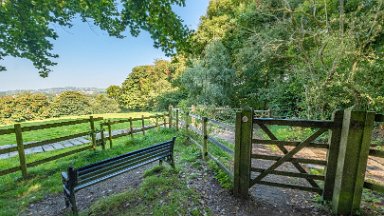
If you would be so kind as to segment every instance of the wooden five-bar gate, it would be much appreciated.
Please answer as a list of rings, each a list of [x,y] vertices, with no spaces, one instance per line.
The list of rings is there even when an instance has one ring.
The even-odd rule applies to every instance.
[[[379,120],[381,115],[372,112],[345,110],[339,110],[334,112],[332,120],[319,121],[315,120],[295,120],[264,118],[256,118],[252,109],[237,112],[236,121],[235,155],[234,166],[234,194],[246,198],[250,187],[257,185],[265,185],[315,192],[322,195],[324,201],[330,202],[335,213],[342,214],[350,214],[359,209],[363,187],[374,188],[382,192],[384,187],[365,182],[365,174],[369,155],[383,156],[375,151],[369,150],[374,122]],[[304,139],[292,141],[278,139],[271,129],[272,125],[281,126],[311,128],[311,133]],[[300,151],[308,147],[313,148],[319,148],[327,150],[326,158],[322,160],[299,156]],[[258,151],[257,145],[275,145],[281,153],[280,155],[263,154]],[[310,169],[302,164],[313,164],[317,166],[324,166],[324,172],[320,174],[310,173]],[[294,179],[302,179],[298,184],[282,182],[274,178],[267,178],[273,176],[290,177],[290,182]],[[257,160],[272,161],[269,167],[261,167]],[[278,169],[284,165],[290,164],[291,169]],[[326,137],[329,141],[321,141]],[[327,132],[329,136],[322,136]],[[302,180],[307,181],[305,185]]]

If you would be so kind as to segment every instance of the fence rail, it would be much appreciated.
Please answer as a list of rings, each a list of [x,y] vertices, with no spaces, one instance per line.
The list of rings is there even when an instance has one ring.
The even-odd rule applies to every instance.
[[[377,182],[373,182],[370,180],[365,179],[364,184],[364,188],[379,192],[383,192],[384,194],[384,184],[381,184]],[[375,149],[373,149],[372,146],[370,150],[369,148],[369,156],[381,158],[384,158],[384,151]],[[384,115],[382,114],[376,114],[375,117],[375,122],[379,123],[383,123],[384,121]]]
[[[175,127],[178,129],[180,125],[184,127],[188,135],[188,140],[200,148],[204,159],[209,159],[215,162],[217,166],[233,180],[233,171],[229,168],[209,151],[208,148],[209,143],[217,147],[222,151],[228,153],[232,158],[234,154],[234,150],[233,150],[223,143],[219,141],[214,137],[209,135],[208,130],[208,123],[211,123],[219,127],[227,130],[234,131],[235,127],[233,127],[217,120],[196,114],[183,111],[179,109],[172,109],[171,107],[170,112],[171,119],[170,122],[172,122],[172,118],[175,118]],[[190,136],[190,132],[194,133],[202,138],[202,143],[200,143]],[[200,124],[200,128],[196,127],[197,122],[198,120]],[[180,120],[181,116],[184,117],[183,121]]]
[[[89,118],[60,122],[29,126],[23,126],[15,123],[14,128],[4,129],[0,129],[0,135],[4,135],[15,134],[17,145],[0,149],[0,154],[5,154],[13,152],[17,152],[18,158],[19,156],[20,165],[13,167],[0,170],[0,176],[20,171],[25,179],[28,175],[27,169],[33,167],[49,162],[84,151],[92,149],[96,149],[97,145],[102,145],[105,150],[105,141],[109,139],[112,148],[112,140],[121,137],[129,135],[133,136],[134,133],[142,132],[144,134],[146,130],[149,130],[160,126],[158,119],[163,117],[163,122],[164,128],[167,124],[166,118],[169,114],[162,114],[164,115],[144,116],[140,118],[131,118],[112,121],[110,119],[100,123],[101,130],[95,130],[95,122],[105,120],[101,117],[95,118],[91,116]],[[31,148],[43,146],[86,136],[90,136],[89,142],[80,145],[85,145],[78,148],[74,149],[39,160],[27,163],[26,157],[27,157],[25,150]],[[33,131],[47,129],[62,127],[80,124],[84,124],[85,123],[89,123],[89,131],[86,131],[55,138],[29,143],[24,143],[23,136],[23,132]],[[126,123],[130,122],[130,131],[112,135],[112,125],[122,123]],[[148,119],[156,119],[156,125],[151,125],[145,126],[144,120]],[[132,122],[136,121],[142,121],[142,128],[133,128]],[[108,126],[108,136],[105,136],[103,126]],[[101,134],[99,139],[96,138],[96,134],[100,132]]]

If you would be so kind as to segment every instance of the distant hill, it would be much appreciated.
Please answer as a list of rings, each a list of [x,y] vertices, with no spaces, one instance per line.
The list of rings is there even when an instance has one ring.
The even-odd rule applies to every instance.
[[[15,95],[21,93],[29,92],[34,93],[42,93],[50,95],[54,95],[59,94],[65,91],[78,91],[88,95],[92,95],[101,93],[105,93],[106,91],[105,89],[92,87],[61,87],[59,88],[51,88],[32,90],[14,90],[4,91],[0,91],[0,96],[11,95]]]

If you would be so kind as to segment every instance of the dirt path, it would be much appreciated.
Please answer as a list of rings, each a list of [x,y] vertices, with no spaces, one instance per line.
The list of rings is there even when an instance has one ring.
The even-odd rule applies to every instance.
[[[76,193],[77,204],[80,211],[88,208],[96,201],[107,196],[121,192],[130,188],[136,188],[141,183],[143,174],[146,169],[148,169],[156,164],[154,163],[135,170],[121,175],[100,183],[89,187],[82,190]],[[34,215],[39,216],[56,216],[66,215],[70,213],[70,209],[65,207],[64,199],[64,195],[60,194],[60,195],[49,196],[45,198],[41,201],[30,205],[27,210],[19,215],[26,216]]]

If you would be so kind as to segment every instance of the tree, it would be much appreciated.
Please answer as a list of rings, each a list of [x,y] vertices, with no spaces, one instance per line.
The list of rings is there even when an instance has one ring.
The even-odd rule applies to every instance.
[[[125,108],[129,109],[138,110],[146,110],[154,108],[156,98],[162,94],[166,93],[173,90],[171,83],[173,79],[174,72],[172,69],[170,62],[162,60],[157,60],[154,65],[147,65],[134,67],[129,75],[122,85],[122,91],[121,100]]]
[[[8,96],[0,97],[0,111],[1,115],[0,117],[0,121],[4,123],[15,122],[19,122],[37,119],[41,119],[47,116],[47,108],[49,105],[49,100],[47,96],[43,94],[39,93],[34,94],[32,93],[22,93],[14,96]]]
[[[195,60],[191,66],[185,70],[185,72],[181,77],[182,89],[187,92],[190,101],[197,103],[208,105],[213,105],[222,106],[231,104],[231,99],[233,92],[233,87],[235,76],[235,72],[231,65],[230,55],[228,51],[221,41],[213,41],[207,45],[204,51],[204,55],[201,60]]]
[[[119,104],[118,103],[116,99],[110,98],[108,97],[104,94],[100,94],[91,100],[91,103],[92,113],[96,114],[107,113],[115,113],[120,112]]]
[[[121,91],[122,91],[120,86],[114,85],[110,85],[112,86],[109,86],[106,90],[108,97],[116,100],[120,100],[119,99],[121,96]]]
[[[53,117],[57,117],[71,115],[78,115],[91,114],[92,112],[90,99],[85,95],[79,92],[73,91],[66,91],[57,96],[53,101],[50,107],[50,115]]]
[[[55,24],[66,27],[71,27],[71,22],[75,16],[80,16],[83,21],[90,21],[103,30],[107,31],[109,35],[120,38],[124,37],[123,33],[129,31],[131,35],[138,36],[141,30],[149,31],[154,42],[154,46],[161,49],[167,54],[171,54],[177,50],[185,49],[187,45],[186,41],[190,31],[182,24],[182,20],[171,10],[174,4],[181,6],[185,6],[185,0],[125,0],[121,1],[111,0],[81,1],[76,0],[60,1],[28,0],[4,0],[0,2],[0,60],[7,56],[19,57],[29,59],[38,70],[41,77],[46,77],[51,70],[50,67],[57,64],[51,59],[59,57],[57,54],[52,53],[53,46],[51,41],[56,40],[58,36],[52,24]],[[0,65],[0,71],[7,69]]]

